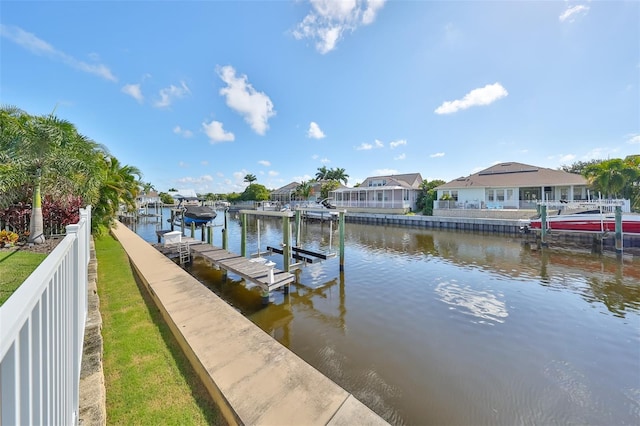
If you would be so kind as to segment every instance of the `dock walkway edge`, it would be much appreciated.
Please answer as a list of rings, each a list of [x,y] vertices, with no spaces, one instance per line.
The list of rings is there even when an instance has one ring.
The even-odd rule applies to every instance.
[[[160,311],[182,349],[228,423],[232,425],[384,425],[388,423],[351,394],[278,342],[208,289],[196,279],[120,222],[116,222],[111,232],[124,248],[136,273]]]

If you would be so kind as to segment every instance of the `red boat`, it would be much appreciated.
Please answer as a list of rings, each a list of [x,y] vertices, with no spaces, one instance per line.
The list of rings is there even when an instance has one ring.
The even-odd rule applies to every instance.
[[[603,233],[608,232],[612,233],[615,232],[615,213],[608,213],[602,212],[598,209],[592,209],[570,213],[564,213],[561,209],[558,214],[547,215],[547,220],[546,229],[552,231],[587,232],[598,232]],[[628,213],[622,213],[622,232],[627,233],[640,234],[640,214]],[[542,230],[541,216],[536,216],[523,224],[523,230]]]

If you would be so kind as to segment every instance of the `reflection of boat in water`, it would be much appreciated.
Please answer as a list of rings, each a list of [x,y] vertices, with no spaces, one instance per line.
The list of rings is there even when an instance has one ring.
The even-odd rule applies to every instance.
[[[615,213],[603,211],[603,208],[595,202],[583,203],[573,206],[561,206],[557,214],[553,214],[547,215],[546,222],[546,229],[552,231],[585,232],[597,232],[602,233],[611,232],[615,232]],[[628,213],[622,213],[622,232],[640,234],[640,214]],[[542,228],[542,220],[539,214],[529,220],[522,222],[521,228],[526,231],[529,230],[540,231]]]

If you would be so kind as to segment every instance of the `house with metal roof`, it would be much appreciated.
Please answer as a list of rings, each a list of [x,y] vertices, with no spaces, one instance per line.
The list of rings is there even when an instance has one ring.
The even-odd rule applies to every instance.
[[[450,216],[453,210],[535,210],[537,205],[541,201],[582,201],[590,198],[587,179],[578,174],[513,162],[497,164],[472,175],[455,179],[436,188],[438,201],[434,203],[434,216]]]
[[[352,212],[359,212],[401,214],[416,210],[416,203],[421,190],[420,186],[423,180],[420,173],[367,177],[358,187],[342,187],[329,192],[330,202],[338,208],[345,208]]]

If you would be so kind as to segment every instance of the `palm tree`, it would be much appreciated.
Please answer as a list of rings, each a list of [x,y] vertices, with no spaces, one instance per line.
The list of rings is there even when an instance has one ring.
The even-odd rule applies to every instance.
[[[332,168],[329,172],[327,178],[331,180],[334,180],[339,182],[342,181],[346,185],[348,181],[349,176],[346,172],[344,168],[338,168],[334,169]]]
[[[311,195],[313,191],[313,186],[311,182],[307,181],[303,181],[296,187],[295,192],[296,195],[304,200],[308,200],[308,199]]]
[[[253,174],[247,174],[244,178],[244,182],[248,182],[249,184],[250,187],[251,185],[251,184],[257,180],[257,177]]]
[[[621,159],[609,159],[596,164],[592,164],[584,168],[583,174],[587,179],[594,190],[603,193],[606,197],[611,198],[622,197],[625,188],[640,180],[640,171],[637,164],[635,164],[631,161],[626,162]]]
[[[142,175],[139,169],[133,166],[123,165],[114,157],[110,156],[104,156],[103,163],[99,199],[94,210],[94,216],[97,222],[104,226],[109,226],[115,219],[120,208],[121,204],[130,209],[135,208],[135,200],[138,194],[140,184],[139,180]]]
[[[318,168],[316,174],[316,180],[319,181],[325,180],[328,179],[329,170],[328,170],[326,166],[321,166],[323,167]]]
[[[25,179],[22,181],[30,187],[32,194],[32,209],[31,213],[29,242],[39,244],[45,242],[42,212],[42,193],[43,179],[47,178],[49,169],[56,169],[60,171],[69,172],[68,167],[77,162],[67,160],[73,159],[73,155],[65,156],[66,146],[78,141],[78,133],[73,125],[67,121],[59,119],[52,114],[40,116],[32,116],[15,107],[3,107],[0,114],[1,135],[3,155],[13,158],[15,162],[12,172],[13,179]],[[68,176],[67,172],[62,176]]]

